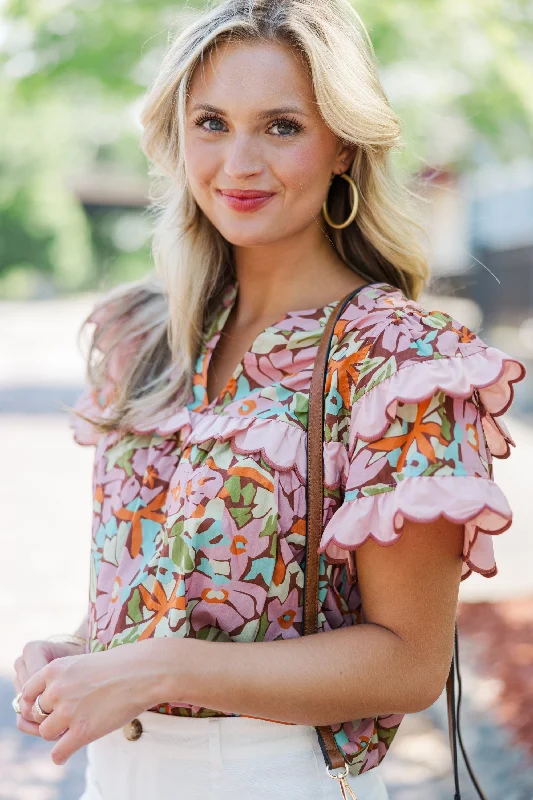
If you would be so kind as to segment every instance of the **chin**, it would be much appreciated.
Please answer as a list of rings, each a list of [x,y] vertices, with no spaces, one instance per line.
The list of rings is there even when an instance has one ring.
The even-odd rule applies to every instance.
[[[268,229],[243,230],[244,225],[237,230],[233,227],[221,226],[216,226],[223,237],[232,245],[240,247],[252,247],[265,246],[274,243],[280,239],[279,231],[274,231],[270,228]]]

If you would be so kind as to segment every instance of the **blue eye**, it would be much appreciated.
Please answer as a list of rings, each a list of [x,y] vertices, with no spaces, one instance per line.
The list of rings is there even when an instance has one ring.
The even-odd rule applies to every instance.
[[[224,125],[223,121],[215,115],[205,115],[197,120],[196,119],[195,124],[200,127],[204,130],[208,132],[219,132],[223,129]],[[208,127],[204,127],[204,122],[214,123],[221,127],[212,127],[210,124]]]
[[[288,138],[294,136],[303,130],[303,126],[295,120],[287,118],[280,118],[272,121],[269,125],[269,130],[275,128],[279,129],[273,134],[279,138]],[[194,124],[202,130],[211,133],[217,133],[225,131],[225,123],[218,115],[207,113],[196,119]],[[210,123],[206,128],[205,123]]]
[[[296,121],[292,121],[288,119],[278,119],[272,123],[271,127],[278,127],[278,135],[282,138],[287,138],[294,135],[302,130],[302,126],[298,123]]]

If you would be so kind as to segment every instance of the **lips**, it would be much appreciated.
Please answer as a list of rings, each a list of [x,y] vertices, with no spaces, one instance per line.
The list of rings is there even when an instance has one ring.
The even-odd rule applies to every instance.
[[[245,212],[249,212],[257,210],[267,204],[275,194],[264,190],[218,189],[218,193],[226,205],[234,211]]]
[[[228,197],[234,197],[240,199],[254,199],[258,198],[269,197],[274,194],[271,192],[260,190],[250,190],[228,189],[220,189],[219,191],[223,196]]]

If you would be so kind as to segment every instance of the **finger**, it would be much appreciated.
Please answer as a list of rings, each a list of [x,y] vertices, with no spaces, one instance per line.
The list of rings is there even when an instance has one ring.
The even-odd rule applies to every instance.
[[[16,721],[17,727],[21,732],[29,734],[35,736],[40,737],[39,725],[33,721],[30,721],[21,714],[16,715],[17,720]]]
[[[68,723],[64,716],[62,719],[57,711],[53,713],[40,723],[39,727],[40,737],[48,741],[52,741],[57,739],[63,735],[68,729]]]
[[[46,681],[45,670],[43,668],[30,677],[24,684],[21,690],[22,692],[22,699],[32,707],[39,694],[44,693],[46,686]],[[43,711],[50,710],[43,708]]]
[[[38,699],[39,705],[42,711],[46,714],[51,715],[53,710],[53,704],[46,690],[44,692],[38,695]],[[40,714],[36,713],[36,715],[33,714],[33,705],[32,708],[32,718],[40,725],[46,721]],[[49,719],[48,715],[45,719]]]
[[[38,640],[26,643],[23,649],[23,657],[28,673],[29,678],[49,663],[50,659],[50,654],[47,649],[45,642]]]
[[[17,693],[21,691],[22,687],[29,677],[28,671],[24,660],[23,656],[18,656],[13,665],[16,675],[14,681],[15,688]]]
[[[73,728],[71,728],[62,735],[57,745],[52,749],[50,754],[54,764],[61,765],[65,764],[68,759],[83,746],[88,744],[92,738],[88,736],[86,726],[80,723],[76,723]]]
[[[28,672],[25,663],[24,658],[21,656],[15,660],[14,666],[16,671],[16,677],[14,682],[17,695],[21,692],[23,686],[29,678]],[[22,716],[29,722],[34,724],[35,722],[31,707],[21,696],[19,699],[19,706]]]

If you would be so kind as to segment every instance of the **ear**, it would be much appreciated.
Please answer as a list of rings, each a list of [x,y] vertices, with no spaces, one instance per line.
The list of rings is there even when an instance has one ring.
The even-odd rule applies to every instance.
[[[349,143],[339,142],[338,151],[332,171],[337,174],[341,174],[349,170],[355,154],[356,145]]]

